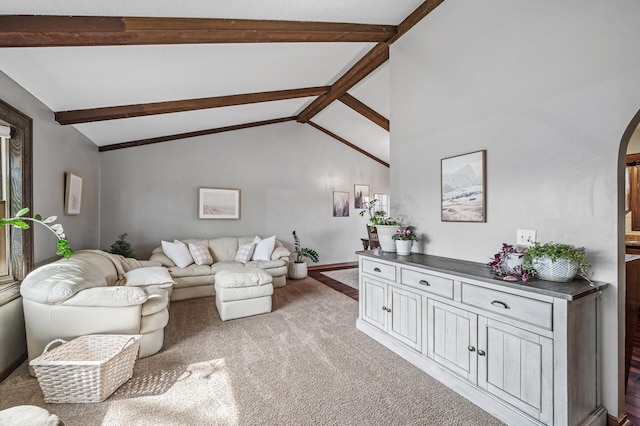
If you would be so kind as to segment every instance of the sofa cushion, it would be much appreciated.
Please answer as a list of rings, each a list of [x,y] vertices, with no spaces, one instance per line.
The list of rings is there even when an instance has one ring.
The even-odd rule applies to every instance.
[[[256,244],[251,260],[270,260],[275,247],[275,235],[272,236],[264,239],[261,239],[256,236],[254,242]]]
[[[245,264],[250,261],[254,251],[255,247],[255,243],[249,243],[240,245],[236,254],[234,261],[239,262]]]
[[[70,306],[107,306],[111,307],[134,306],[143,304],[148,298],[147,294],[142,288],[134,287],[113,286],[109,287],[97,287],[86,289],[77,293],[60,304]]]
[[[218,238],[215,238],[208,241],[209,248],[212,254],[215,262],[233,261],[237,252],[239,244],[238,242],[238,238],[234,237],[222,237]]]
[[[228,261],[226,262],[218,262],[214,263],[211,267],[211,272],[215,275],[222,271],[229,270],[238,271],[242,271],[247,267],[243,263],[232,261]]]
[[[176,240],[172,243],[167,241],[162,240],[161,244],[163,251],[173,262],[177,266],[183,268],[193,263],[193,259],[186,244],[180,241]]]
[[[216,298],[221,302],[225,302],[242,300],[253,299],[266,296],[270,296],[274,293],[274,288],[272,284],[246,287],[229,287],[231,288],[220,287],[218,283],[215,284]]]
[[[282,259],[281,259],[276,260],[256,261],[252,261],[248,263],[247,264],[248,267],[255,267],[263,269],[269,269],[281,267],[287,265],[286,261]]]
[[[204,245],[192,243],[188,244],[189,251],[196,265],[211,265],[213,262],[213,258],[210,253],[208,247]]]
[[[165,267],[144,267],[140,268],[134,269],[124,274],[126,279],[126,286],[142,286],[171,283],[175,282]]]
[[[148,298],[146,302],[142,306],[142,316],[146,316],[154,314],[161,311],[167,307],[169,303],[169,290],[160,288],[155,288],[151,287],[151,288],[146,289],[146,291]]]
[[[256,268],[245,268],[244,270],[240,271],[227,270],[216,273],[215,282],[216,287],[228,288],[258,286],[272,283],[272,276],[260,269]]]
[[[174,266],[167,268],[169,272],[173,278],[177,278],[191,276],[212,275],[212,266],[204,265],[200,266],[193,264],[185,268],[181,268]]]
[[[169,316],[168,309],[166,308],[154,314],[141,317],[140,328],[140,334],[147,334],[154,331],[162,329],[167,325],[169,320]]]

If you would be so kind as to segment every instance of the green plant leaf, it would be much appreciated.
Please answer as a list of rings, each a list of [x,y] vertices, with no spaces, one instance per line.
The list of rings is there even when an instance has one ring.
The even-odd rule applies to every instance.
[[[57,221],[57,216],[51,216],[41,221],[46,224],[55,222],[56,219]]]
[[[16,217],[22,217],[26,215],[29,212],[29,208],[22,208],[16,215]]]

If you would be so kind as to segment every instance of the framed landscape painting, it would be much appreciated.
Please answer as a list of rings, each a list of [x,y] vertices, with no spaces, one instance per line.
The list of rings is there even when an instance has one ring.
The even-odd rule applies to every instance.
[[[199,192],[198,219],[240,219],[240,189],[206,188],[200,187]]]
[[[467,154],[441,159],[441,220],[455,222],[486,222],[486,151],[483,150]]]
[[[355,184],[354,187],[354,208],[359,209],[367,209],[365,203],[369,201],[369,185],[365,185]]]
[[[333,191],[333,217],[349,217],[349,192]]]

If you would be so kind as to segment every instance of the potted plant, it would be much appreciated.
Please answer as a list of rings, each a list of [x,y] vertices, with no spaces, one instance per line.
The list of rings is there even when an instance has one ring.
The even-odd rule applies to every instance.
[[[21,229],[29,229],[30,227],[26,221],[37,223],[47,228],[58,238],[56,254],[63,257],[68,258],[74,253],[70,246],[63,229],[62,225],[53,223],[57,220],[57,216],[51,216],[44,219],[38,214],[37,214],[32,218],[25,216],[29,212],[29,208],[23,208],[13,217],[0,219],[0,228],[4,226],[12,226]]]
[[[396,247],[396,251],[398,255],[409,255],[411,252],[412,245],[414,241],[418,241],[416,234],[409,228],[411,227],[407,227],[403,229],[398,229],[391,239],[395,242]]]
[[[134,252],[129,242],[126,241],[127,233],[119,234],[118,238],[110,247],[109,253],[121,255],[126,258],[134,258],[135,256]]]
[[[294,240],[294,260],[289,265],[288,278],[293,279],[302,279],[306,277],[308,272],[307,264],[305,258],[309,259],[316,264],[319,260],[319,255],[315,250],[301,247],[301,244],[295,230],[292,232]]]
[[[535,271],[530,265],[524,266],[524,255],[527,249],[520,251],[512,245],[505,243],[503,243],[499,252],[495,254],[491,261],[487,265],[491,267],[492,273],[506,281],[514,281],[521,280],[524,282],[528,282],[531,277],[535,275]]]
[[[403,227],[399,220],[388,217],[386,212],[382,210],[375,210],[375,204],[379,201],[375,199],[369,202],[365,202],[366,210],[361,210],[360,215],[364,217],[367,212],[371,221],[367,226],[368,230],[373,226],[376,230],[377,236],[379,243],[381,249],[386,252],[396,252],[396,247],[395,242],[392,238],[395,233]],[[369,232],[370,238],[371,240],[371,235]]]
[[[588,280],[587,274],[591,266],[585,256],[585,247],[576,247],[572,245],[548,242],[544,244],[535,243],[524,252],[523,263],[524,267],[534,269],[536,274],[540,279],[558,282],[570,282],[577,274]]]

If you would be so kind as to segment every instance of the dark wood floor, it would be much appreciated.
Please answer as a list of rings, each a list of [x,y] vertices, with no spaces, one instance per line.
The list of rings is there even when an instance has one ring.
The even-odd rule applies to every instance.
[[[640,319],[637,324],[634,336],[634,346],[625,399],[625,408],[630,422],[635,425],[640,425]]]
[[[313,278],[322,283],[346,295],[357,301],[359,300],[359,291],[351,287],[334,280],[322,274],[321,272],[344,269],[350,269],[358,267],[357,263],[352,265],[344,265],[333,267],[328,267],[320,269],[309,270],[308,275]]]

